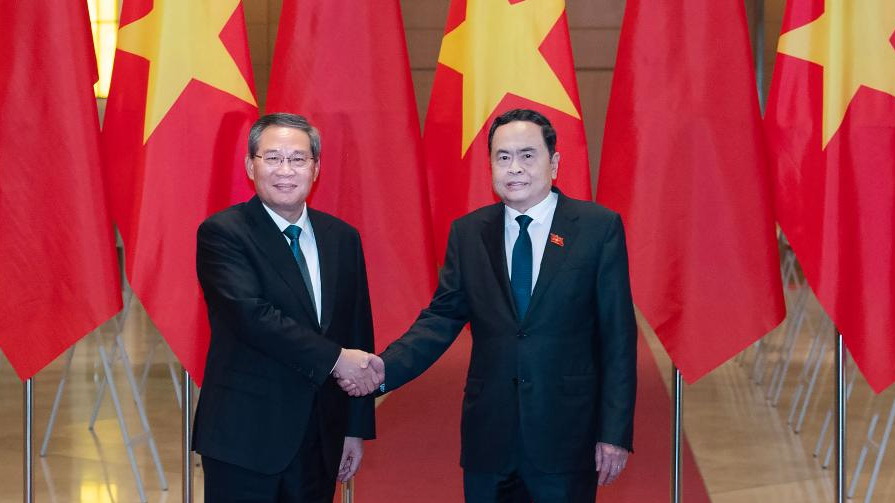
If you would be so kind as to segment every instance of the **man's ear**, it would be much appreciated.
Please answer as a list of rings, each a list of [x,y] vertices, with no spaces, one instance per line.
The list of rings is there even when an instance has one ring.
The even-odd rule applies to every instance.
[[[557,179],[559,160],[560,162],[560,153],[555,151],[550,161],[552,170],[552,179]]]
[[[246,171],[247,175],[250,180],[254,181],[254,166],[252,160],[252,158],[247,154],[245,159],[245,163]]]

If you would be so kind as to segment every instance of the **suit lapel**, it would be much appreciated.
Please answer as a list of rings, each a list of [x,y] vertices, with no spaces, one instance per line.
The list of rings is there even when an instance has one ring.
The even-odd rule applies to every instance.
[[[539,271],[537,283],[534,288],[526,319],[536,310],[538,304],[552,280],[556,275],[568,255],[567,250],[574,246],[575,238],[578,232],[577,215],[573,214],[568,205],[568,199],[560,192],[549,235],[555,235],[561,239],[562,245],[555,243],[548,237]]]
[[[339,257],[338,252],[338,235],[329,229],[329,221],[319,218],[317,210],[310,209],[308,216],[313,227],[318,253],[318,258],[320,266],[321,286],[321,325],[324,333],[332,320],[335,297]]]
[[[256,195],[246,204],[246,209],[252,223],[250,230],[252,238],[258,245],[275,270],[277,271],[299,299],[300,303],[318,329],[317,316],[310,299],[309,293],[302,278],[300,270],[285,238],[267,212]]]
[[[515,303],[512,298],[509,277],[504,238],[505,233],[504,214],[504,206],[501,202],[492,206],[493,210],[491,215],[485,217],[485,221],[482,231],[482,239],[490,262],[497,281],[500,286],[505,302],[509,305],[516,319],[518,319]]]

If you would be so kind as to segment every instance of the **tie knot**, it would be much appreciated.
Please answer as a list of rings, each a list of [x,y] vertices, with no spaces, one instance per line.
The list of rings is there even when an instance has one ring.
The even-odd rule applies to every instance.
[[[292,242],[298,239],[301,233],[302,229],[296,225],[289,225],[283,230],[283,234],[285,234]]]
[[[522,214],[516,217],[516,221],[520,224],[520,232],[527,232],[527,228],[533,220],[530,216]]]

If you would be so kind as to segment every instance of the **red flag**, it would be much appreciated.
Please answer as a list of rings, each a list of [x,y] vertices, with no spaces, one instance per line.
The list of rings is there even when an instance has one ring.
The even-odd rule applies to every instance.
[[[634,299],[688,383],[695,381],[773,329],[785,316],[772,210],[770,177],[766,162],[744,8],[741,0],[629,0],[626,7],[608,112],[597,200],[621,213],[626,226]]]
[[[842,333],[844,341],[872,388],[878,393],[895,381],[895,169],[895,4],[890,0],[789,0],[782,28],[765,124],[776,175],[776,209],[780,224],[799,260],[809,284]]]
[[[114,238],[105,203],[99,165],[99,126],[93,86],[97,74],[86,3],[58,0],[39,0],[9,3],[4,10],[4,28],[0,32],[0,42],[7,52],[0,60],[0,74],[4,89],[0,94],[0,251],[0,284],[5,289],[0,304],[0,346],[22,380],[31,377],[80,338],[115,314],[122,307]]]
[[[241,1],[237,0],[124,0],[116,57],[102,136],[104,163],[113,216],[125,243],[126,272],[134,292],[179,360],[199,384],[202,380],[209,337],[206,309],[195,272],[196,228],[208,215],[253,194],[243,167],[248,129],[257,116]]]
[[[556,185],[571,197],[589,200],[592,196],[586,142],[581,115],[564,4],[564,0],[452,0],[437,65],[423,136],[437,257],[442,260],[451,221],[474,209],[494,202],[487,144],[488,129],[494,118],[513,108],[530,108],[545,114],[557,130],[557,148],[561,157]]]
[[[425,177],[421,161],[420,130],[416,111],[398,0],[359,2],[347,0],[286,0],[282,8],[266,110],[298,113],[306,116],[322,132],[321,172],[310,205],[331,213],[354,225],[361,233],[367,264],[378,351],[405,331],[429,298],[436,283]]]

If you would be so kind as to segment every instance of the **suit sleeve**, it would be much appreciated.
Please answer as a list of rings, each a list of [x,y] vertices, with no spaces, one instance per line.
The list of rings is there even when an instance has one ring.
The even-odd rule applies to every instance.
[[[456,222],[452,226],[449,236],[444,266],[441,271],[438,286],[428,307],[422,310],[416,321],[403,336],[389,345],[381,355],[386,364],[385,391],[392,391],[420,375],[432,365],[448,348],[469,320],[469,310],[464,290],[460,264],[459,235]]]
[[[599,261],[595,288],[598,301],[598,325],[597,356],[601,373],[600,389],[598,441],[604,442],[632,450],[634,413],[636,391],[637,331],[631,292],[624,230],[620,217],[616,214],[606,234]]]
[[[312,329],[283,314],[281,310],[264,298],[263,289],[239,239],[221,224],[213,221],[205,221],[199,228],[197,236],[197,273],[213,318],[218,318],[229,325],[226,329],[232,333],[243,343],[293,368],[319,386],[328,378],[341,350],[339,345],[325,338]]]
[[[356,250],[357,289],[355,297],[355,305],[352,323],[351,348],[363,350],[370,353],[374,353],[374,332],[371,306],[365,260],[359,235],[358,234]],[[349,398],[348,423],[346,436],[368,439],[375,439],[375,398],[372,394],[364,397]]]

